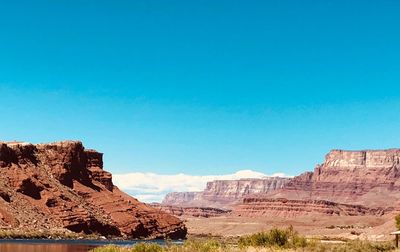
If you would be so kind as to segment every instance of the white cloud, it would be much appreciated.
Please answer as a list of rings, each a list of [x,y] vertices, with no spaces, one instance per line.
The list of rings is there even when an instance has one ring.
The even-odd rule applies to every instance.
[[[280,173],[270,175],[250,170],[241,170],[235,173],[223,175],[213,175],[199,176],[184,174],[183,173],[172,175],[167,175],[151,173],[144,173],[138,172],[123,174],[117,174],[113,175],[113,182],[122,190],[144,202],[161,202],[165,195],[170,192],[195,191],[203,191],[207,182],[215,180],[232,180],[244,178],[262,178],[268,176],[274,176],[287,177],[287,175]]]

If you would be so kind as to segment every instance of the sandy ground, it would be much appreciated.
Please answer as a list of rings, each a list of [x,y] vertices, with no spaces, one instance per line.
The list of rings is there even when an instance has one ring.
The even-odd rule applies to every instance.
[[[326,236],[330,238],[367,239],[372,241],[387,240],[394,239],[389,233],[395,230],[394,217],[391,215],[381,216],[382,217],[372,216],[304,216],[295,218],[269,217],[256,218],[240,217],[233,217],[229,216],[225,217],[201,218],[185,218],[186,225],[190,234],[198,235],[203,234],[208,234],[222,236],[236,236],[248,234],[270,229],[274,227],[284,228],[292,225],[297,231],[303,235],[322,238]]]

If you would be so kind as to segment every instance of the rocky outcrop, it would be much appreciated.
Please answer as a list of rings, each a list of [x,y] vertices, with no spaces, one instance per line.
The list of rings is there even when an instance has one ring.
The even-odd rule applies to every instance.
[[[226,215],[230,213],[232,211],[217,208],[207,207],[183,207],[167,205],[157,204],[151,204],[151,206],[159,210],[164,212],[181,218],[184,217],[196,217],[205,218],[216,217]]]
[[[163,205],[176,205],[181,206],[190,205],[196,202],[201,202],[202,200],[202,192],[171,192],[173,193],[168,193],[164,198],[162,202]]]
[[[383,215],[386,211],[390,211],[393,209],[371,208],[359,205],[343,204],[322,200],[290,200],[281,198],[277,199],[258,197],[254,197],[252,198],[245,198],[242,203],[237,205],[233,211],[233,215],[251,217],[269,216],[292,217],[310,215],[314,216],[318,215],[331,216],[346,216]]]
[[[218,208],[230,208],[244,197],[248,195],[257,194],[266,194],[282,188],[290,181],[290,178],[272,177],[268,177],[260,179],[251,179],[229,180],[217,180],[208,182],[204,191],[202,192],[191,192],[171,193],[166,196],[162,203],[164,205],[193,206],[210,206]]]
[[[334,150],[327,154],[324,163],[316,166],[314,172],[308,172],[296,177],[282,189],[268,194],[269,197],[280,198],[314,200],[327,200],[342,203],[359,204],[372,207],[381,206],[393,206],[400,198],[400,149],[390,149],[388,150],[345,151],[341,150]]]
[[[103,170],[102,154],[93,150],[86,150],[80,141],[66,141],[56,143],[35,145],[27,143],[0,143],[0,226],[12,228],[41,229],[65,228],[75,232],[94,233],[109,236],[123,236],[131,238],[184,238],[186,234],[186,229],[182,222],[177,218],[146,205],[120,191],[112,182],[111,174]]]
[[[202,194],[202,198],[209,201],[218,202],[229,204],[236,202],[244,197],[244,196],[254,194],[265,194],[283,188],[285,184],[291,180],[289,178],[273,177],[267,177],[269,178],[257,179],[251,179],[229,180],[219,180],[208,182],[206,188]]]

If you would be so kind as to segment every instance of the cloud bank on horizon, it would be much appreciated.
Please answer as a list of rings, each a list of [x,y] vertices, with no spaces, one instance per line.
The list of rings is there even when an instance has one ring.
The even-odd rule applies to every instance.
[[[203,191],[207,182],[215,180],[232,180],[246,178],[258,178],[279,176],[280,177],[290,177],[283,173],[276,173],[269,175],[259,172],[251,170],[241,170],[232,174],[218,175],[206,175],[202,176],[190,175],[181,173],[172,175],[167,175],[161,174],[136,172],[124,174],[117,174],[113,175],[113,181],[120,189],[133,196],[141,201],[149,203],[154,202],[161,202],[165,195],[170,192],[195,191]]]

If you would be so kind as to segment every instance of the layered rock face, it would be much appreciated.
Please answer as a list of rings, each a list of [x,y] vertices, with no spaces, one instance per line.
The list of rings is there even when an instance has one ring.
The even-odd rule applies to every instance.
[[[251,179],[229,180],[219,180],[208,182],[206,188],[202,194],[202,198],[209,201],[218,202],[229,204],[236,202],[244,197],[244,196],[252,194],[265,194],[283,188],[285,184],[291,180],[289,178],[271,177],[267,178],[259,179]]]
[[[193,203],[194,202],[201,202],[202,200],[202,192],[171,192],[173,193],[168,193],[164,198],[162,202],[163,205],[181,205],[179,206],[189,205]]]
[[[382,215],[385,213],[385,209],[381,208],[370,208],[359,205],[343,204],[322,200],[294,200],[282,199],[260,198],[255,197],[253,198],[245,198],[242,203],[237,205],[233,211],[233,215],[252,217],[269,216],[292,217],[310,215],[314,216],[318,215],[339,216],[353,216],[376,215]]]
[[[205,218],[216,217],[226,215],[230,213],[232,211],[228,210],[225,210],[217,208],[207,207],[183,207],[167,205],[157,204],[152,204],[151,206],[162,211],[172,215],[180,217],[198,217]]]
[[[203,192],[193,192],[171,193],[166,196],[162,204],[165,205],[192,206],[209,206],[221,208],[231,208],[233,204],[238,203],[245,196],[253,194],[266,194],[274,191],[278,189],[282,189],[290,180],[289,178],[271,177],[260,179],[221,180],[212,181],[207,183],[206,188]]]
[[[360,204],[373,207],[376,206],[393,206],[400,198],[400,149],[390,149],[387,150],[347,151],[339,150],[334,150],[327,154],[324,163],[316,167],[313,173],[309,172],[296,177],[282,189],[267,195],[269,197],[295,199],[318,200],[328,200],[343,203]]]
[[[291,179],[283,178],[250,179],[219,181],[208,182],[206,189],[201,193],[192,194],[188,193],[182,194],[171,194],[164,203],[192,205],[203,206],[226,207],[234,209],[234,213],[241,215],[262,216],[267,214],[274,215],[300,215],[309,213],[331,215],[377,215],[400,207],[400,149],[389,149],[387,150],[376,150],[354,151],[334,150],[328,153],[323,164],[317,165],[314,171],[304,173]]]
[[[81,142],[73,141],[67,141],[57,143],[33,145],[28,143],[0,143],[0,225],[5,227],[14,228],[37,229],[65,228],[75,232],[96,233],[108,236],[123,236],[131,238],[184,238],[186,234],[186,229],[183,223],[177,218],[142,203],[122,192],[113,184],[111,174],[103,170],[102,154],[92,150],[85,150]]]

